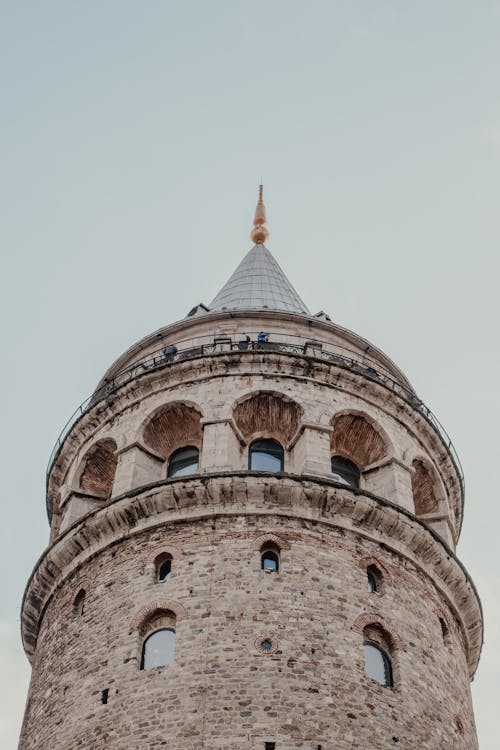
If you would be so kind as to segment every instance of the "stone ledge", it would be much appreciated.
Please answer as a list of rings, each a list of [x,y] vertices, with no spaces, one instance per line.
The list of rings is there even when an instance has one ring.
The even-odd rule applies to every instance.
[[[104,506],[89,513],[66,530],[43,554],[32,573],[25,592],[22,609],[22,633],[24,646],[29,659],[34,654],[40,623],[47,605],[55,590],[90,558],[118,539],[148,530],[167,523],[190,522],[223,515],[278,515],[310,520],[345,529],[385,545],[393,551],[412,561],[431,581],[448,603],[460,623],[466,646],[470,675],[475,673],[482,645],[482,609],[476,590],[464,567],[438,535],[408,511],[372,494],[317,477],[245,471],[238,471],[165,480],[139,488],[113,499]]]

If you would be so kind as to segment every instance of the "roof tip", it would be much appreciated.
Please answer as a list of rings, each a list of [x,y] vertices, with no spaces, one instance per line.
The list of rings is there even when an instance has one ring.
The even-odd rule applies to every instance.
[[[253,228],[250,236],[253,242],[257,245],[263,245],[269,237],[269,232],[266,226],[267,218],[265,208],[263,201],[263,184],[259,184],[259,196],[254,216],[254,228]]]

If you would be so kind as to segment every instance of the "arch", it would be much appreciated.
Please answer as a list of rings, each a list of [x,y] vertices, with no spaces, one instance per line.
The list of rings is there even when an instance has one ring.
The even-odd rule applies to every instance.
[[[146,605],[139,610],[131,621],[130,632],[137,631],[144,636],[152,622],[156,620],[157,616],[161,616],[166,613],[171,616],[175,616],[176,624],[184,619],[186,615],[186,611],[180,603],[170,600],[158,599]]]
[[[366,557],[359,560],[359,567],[366,571],[370,566],[374,566],[378,569],[385,580],[391,581],[392,577],[387,567],[376,557],[370,556],[371,557]]]
[[[375,426],[372,419],[365,415],[351,411],[337,414],[332,418],[331,423],[333,429],[331,439],[331,450],[332,456],[340,456],[351,460],[361,469],[385,458],[389,452],[389,441],[379,426]]]
[[[426,459],[416,458],[412,463],[413,472],[411,478],[412,490],[415,508],[415,514],[418,516],[438,511],[439,503],[437,493],[437,477],[435,471]]]
[[[274,544],[281,550],[290,550],[290,544],[283,538],[276,534],[272,533],[267,533],[260,536],[254,539],[252,545],[253,549],[260,551],[266,543],[270,543]]]
[[[302,407],[284,394],[272,391],[260,391],[246,396],[233,407],[233,417],[236,425],[246,441],[250,441],[253,437],[271,438],[277,440],[285,446],[289,444],[299,428],[303,413]]]
[[[366,631],[371,633],[375,636],[378,633],[381,639],[381,645],[387,647],[390,653],[396,650],[405,650],[403,642],[399,636],[388,626],[385,620],[380,614],[373,613],[364,613],[357,617],[352,627],[355,631],[364,636]]]
[[[274,439],[260,439],[252,442],[249,447],[248,456],[248,468],[251,470],[263,471],[280,472],[284,471],[284,450],[282,445]]]
[[[143,440],[146,445],[166,460],[178,449],[188,446],[192,446],[200,450],[202,440],[201,413],[196,407],[185,402],[171,402],[160,407],[150,416],[143,428]]]
[[[82,468],[79,479],[79,488],[86,492],[99,497],[107,499],[111,497],[116,470],[117,462],[117,454],[116,456],[117,444],[112,438],[106,438],[96,442],[87,452],[84,457],[82,464]]]

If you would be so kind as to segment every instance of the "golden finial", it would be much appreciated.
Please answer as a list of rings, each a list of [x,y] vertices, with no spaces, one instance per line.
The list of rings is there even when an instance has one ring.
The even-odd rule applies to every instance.
[[[265,207],[263,201],[263,187],[262,183],[259,187],[259,197],[254,216],[254,227],[250,235],[252,240],[256,244],[264,244],[269,236],[268,228],[265,226],[267,221],[266,216]]]

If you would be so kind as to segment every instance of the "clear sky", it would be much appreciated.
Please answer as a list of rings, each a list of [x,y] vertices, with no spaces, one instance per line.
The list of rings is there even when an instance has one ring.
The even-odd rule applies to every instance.
[[[194,303],[210,302],[247,250],[258,182],[264,179],[271,236],[268,245],[313,313],[324,308],[335,321],[364,335],[393,358],[448,429],[462,458],[467,483],[465,524],[458,550],[482,596],[486,619],[486,643],[473,691],[481,750],[498,750],[498,689],[500,673],[500,593],[497,556],[500,521],[498,483],[500,358],[498,340],[498,296],[500,221],[500,0],[265,0],[102,1],[0,1],[0,293],[2,340],[0,454],[3,460],[0,541],[2,580],[0,623],[0,746],[5,750],[16,748],[29,671],[18,636],[19,608],[25,581],[49,538],[43,500],[45,468],[54,441],[72,411],[89,394],[108,365],[134,341],[162,325],[183,317]]]

